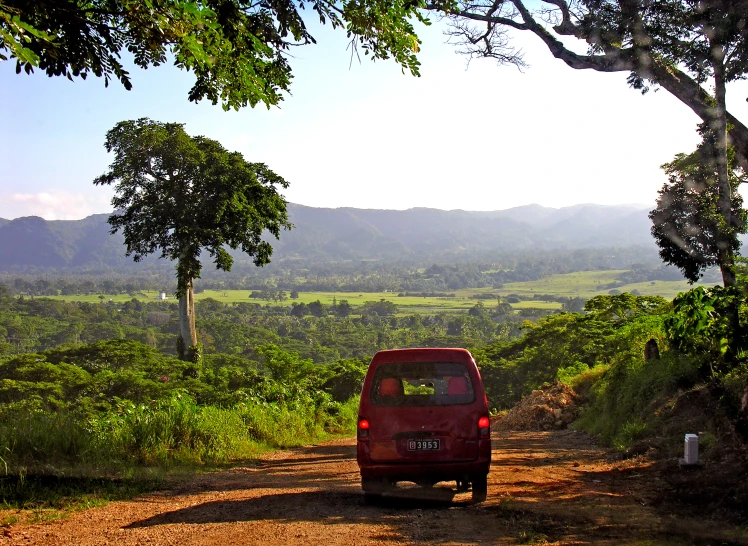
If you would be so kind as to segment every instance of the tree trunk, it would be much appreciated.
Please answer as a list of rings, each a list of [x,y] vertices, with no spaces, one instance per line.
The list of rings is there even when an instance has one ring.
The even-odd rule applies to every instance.
[[[716,134],[716,158],[718,178],[718,208],[724,222],[723,231],[724,235],[730,235],[733,228],[732,223],[732,205],[727,153],[726,91],[725,86],[724,54],[717,53],[713,59],[715,87],[715,98],[716,104],[713,109],[714,113],[710,129]],[[724,287],[735,286],[736,278],[734,270],[734,257],[728,243],[722,238],[718,257]],[[721,47],[713,47],[712,52],[723,51]]]
[[[189,279],[186,284],[186,288],[179,300],[180,333],[179,356],[180,360],[190,360],[190,347],[195,347],[197,344],[194,309],[194,297],[193,280]]]

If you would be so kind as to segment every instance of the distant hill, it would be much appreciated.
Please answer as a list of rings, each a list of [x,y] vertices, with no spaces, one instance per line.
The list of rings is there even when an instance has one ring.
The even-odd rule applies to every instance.
[[[326,257],[330,259],[371,259],[405,255],[420,256],[461,256],[519,249],[566,249],[643,245],[653,247],[647,209],[625,206],[580,205],[559,209],[533,205],[492,212],[445,211],[436,209],[416,208],[403,211],[347,208],[329,209],[290,205],[289,212],[296,229],[283,235],[275,245],[277,257]]]
[[[492,212],[447,211],[417,207],[405,211],[345,208],[318,208],[289,204],[289,215],[296,228],[288,232],[282,232],[280,242],[269,238],[275,249],[273,261],[289,259],[318,261],[410,259],[477,259],[489,257],[492,253],[532,249],[539,250],[637,246],[654,247],[646,209],[629,206],[606,206],[587,204],[557,209],[533,205]],[[70,271],[94,271],[134,267],[132,260],[124,256],[123,238],[121,234],[110,235],[107,214],[97,214],[77,221],[47,221],[38,217],[26,217],[10,220],[0,219],[0,271],[41,271],[50,269]],[[248,258],[236,254],[237,263],[249,262]],[[152,258],[144,264],[164,263]]]

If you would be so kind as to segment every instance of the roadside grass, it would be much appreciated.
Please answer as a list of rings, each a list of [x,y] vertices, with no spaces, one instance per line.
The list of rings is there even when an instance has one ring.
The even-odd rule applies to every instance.
[[[665,398],[681,389],[695,385],[698,380],[698,371],[702,364],[700,359],[689,358],[671,351],[664,351],[661,358],[645,361],[640,358],[624,358],[605,369],[589,385],[590,378],[573,379],[571,383],[589,384],[588,390],[589,402],[578,423],[581,429],[591,434],[599,436],[605,444],[624,451],[638,439],[653,434],[653,428],[660,428],[652,408],[656,400]]]
[[[578,369],[568,368],[559,369],[557,373],[557,378],[560,382],[568,385],[579,395],[586,398],[590,390],[593,386],[609,369],[611,365],[603,364],[599,364],[591,368],[587,367],[579,367]]]
[[[0,511],[24,510],[23,521],[62,518],[65,513],[116,500],[129,498],[164,487],[170,482],[244,461],[250,461],[273,449],[305,445],[354,432],[358,406],[357,398],[328,407],[300,403],[240,404],[232,408],[200,406],[185,394],[149,405],[123,404],[115,410],[87,417],[67,411],[9,411],[0,415]],[[0,521],[9,522],[18,515],[0,512]]]

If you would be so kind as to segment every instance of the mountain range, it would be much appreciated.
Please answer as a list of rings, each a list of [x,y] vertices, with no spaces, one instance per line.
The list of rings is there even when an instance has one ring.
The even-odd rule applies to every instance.
[[[288,204],[288,211],[294,230],[282,232],[280,240],[268,239],[275,249],[273,260],[312,260],[317,261],[415,259],[478,259],[512,251],[642,246],[654,249],[647,208],[632,206],[607,206],[586,204],[556,209],[535,204],[491,212],[449,211],[425,208],[402,210],[387,210],[344,208],[319,208]],[[136,267],[131,259],[125,257],[124,239],[120,233],[111,235],[107,222],[108,214],[96,214],[80,220],[45,220],[39,217],[23,217],[12,220],[0,219],[0,271],[48,270],[85,271]],[[235,253],[237,263],[251,261],[245,256]],[[144,263],[157,263],[153,257]]]

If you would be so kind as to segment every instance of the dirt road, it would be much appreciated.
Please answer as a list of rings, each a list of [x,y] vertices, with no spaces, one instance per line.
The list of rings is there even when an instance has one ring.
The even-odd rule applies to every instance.
[[[568,431],[540,433],[499,433],[494,442],[493,464],[489,480],[488,501],[472,505],[469,492],[453,496],[446,487],[437,486],[429,498],[423,498],[423,490],[408,487],[374,505],[366,505],[359,483],[354,440],[343,440],[273,454],[254,465],[202,476],[176,490],[153,494],[132,501],[111,503],[49,524],[13,525],[0,531],[0,546],[21,544],[93,546],[106,545],[310,544],[329,546],[345,544],[702,544],[748,544],[748,530],[701,518],[692,512],[680,516],[661,504],[659,476],[642,463],[614,461],[582,434]]]

